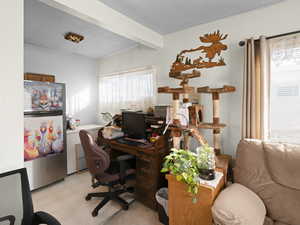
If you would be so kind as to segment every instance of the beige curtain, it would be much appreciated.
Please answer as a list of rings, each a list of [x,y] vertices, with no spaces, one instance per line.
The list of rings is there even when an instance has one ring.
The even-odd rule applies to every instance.
[[[243,83],[242,128],[242,138],[247,138],[264,139],[268,138],[269,125],[268,121],[269,109],[269,88],[270,66],[269,47],[268,41],[265,37],[261,37],[257,42],[253,38],[246,40],[245,51],[245,59]]]

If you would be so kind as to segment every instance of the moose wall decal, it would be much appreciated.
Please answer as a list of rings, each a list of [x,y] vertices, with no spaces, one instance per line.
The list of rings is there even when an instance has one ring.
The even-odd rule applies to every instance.
[[[200,72],[195,69],[210,68],[217,66],[222,66],[226,65],[223,58],[219,57],[217,61],[212,61],[217,55],[220,56],[222,51],[227,50],[227,45],[223,44],[221,41],[226,39],[228,35],[220,34],[219,29],[218,31],[200,36],[199,38],[202,43],[212,43],[206,47],[202,45],[196,48],[181,51],[177,56],[175,62],[173,62],[169,75],[170,77],[177,78],[182,78],[182,76],[188,76],[188,78],[196,77],[200,77]],[[190,57],[185,54],[189,53],[196,52],[198,51],[202,54],[200,56],[192,61]],[[194,70],[188,74],[182,74],[183,71],[187,71],[190,70]]]

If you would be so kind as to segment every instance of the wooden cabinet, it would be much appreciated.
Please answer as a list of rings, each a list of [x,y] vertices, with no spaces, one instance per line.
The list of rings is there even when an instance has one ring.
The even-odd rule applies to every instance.
[[[55,77],[54,75],[40,74],[31,73],[28,73],[24,74],[24,80],[40,81],[41,82],[55,82]]]
[[[153,209],[157,209],[157,205],[155,195],[158,189],[163,186],[163,181],[164,177],[160,172],[162,163],[162,159],[160,155],[154,155],[148,154],[150,155],[143,155],[143,157],[138,157],[136,160],[136,198],[147,206]]]
[[[199,191],[197,197],[198,201],[193,204],[191,195],[187,191],[187,185],[181,182],[178,182],[173,175],[167,175],[169,192],[169,200],[168,204],[169,216],[169,225],[213,225],[212,218],[211,208],[215,199],[223,187],[225,183],[224,182],[225,180],[223,175],[216,188],[206,185],[199,184]]]

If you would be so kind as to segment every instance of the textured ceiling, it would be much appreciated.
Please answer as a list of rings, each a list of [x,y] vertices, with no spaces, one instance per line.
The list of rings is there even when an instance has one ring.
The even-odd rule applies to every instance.
[[[25,43],[32,44],[49,48],[56,49],[72,53],[76,53],[93,58],[101,58],[126,49],[131,48],[137,44],[132,41],[115,34],[90,23],[83,21],[76,17],[70,15],[57,9],[55,9],[36,0],[25,0],[24,11],[24,35]],[[86,38],[81,43],[77,44],[65,40],[64,35],[68,32],[74,32],[82,35]]]
[[[234,15],[269,5],[279,2],[283,0],[99,0],[112,8],[146,26],[162,34],[172,33],[190,27]]]

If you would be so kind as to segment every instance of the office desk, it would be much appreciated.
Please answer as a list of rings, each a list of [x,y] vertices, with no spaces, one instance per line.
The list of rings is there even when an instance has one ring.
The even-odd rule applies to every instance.
[[[120,154],[125,153],[130,154],[136,156],[136,182],[135,191],[136,199],[141,202],[145,205],[151,208],[156,210],[157,206],[155,195],[158,189],[168,184],[164,176],[160,171],[162,167],[163,159],[169,152],[169,147],[168,136],[163,136],[158,139],[155,143],[150,146],[133,146],[125,144],[118,143],[117,141],[113,140],[104,139],[100,130],[99,132],[98,139],[98,143],[104,143],[108,146],[110,150],[110,154],[111,158],[113,158]]]

